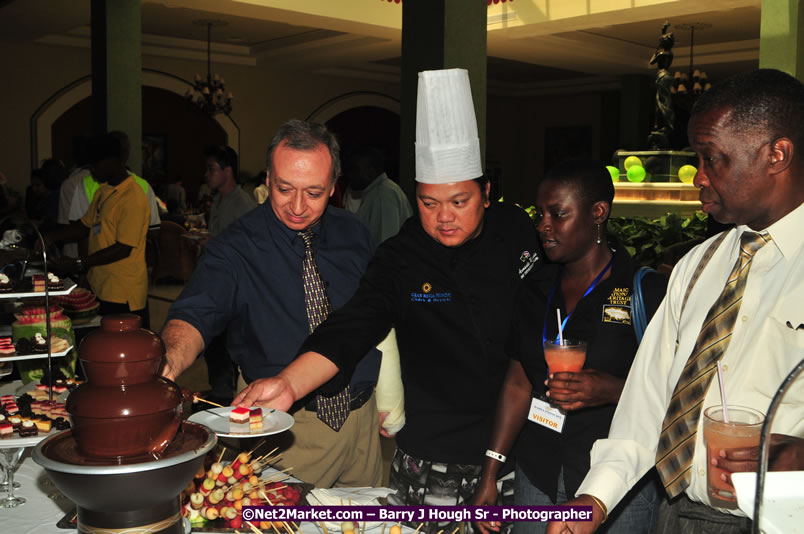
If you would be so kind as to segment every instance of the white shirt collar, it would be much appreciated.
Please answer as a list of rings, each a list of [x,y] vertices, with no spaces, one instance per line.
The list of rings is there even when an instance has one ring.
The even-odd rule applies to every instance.
[[[792,258],[804,244],[804,233],[801,232],[804,227],[804,203],[803,203],[783,217],[759,233],[769,233],[775,245],[786,260]],[[737,228],[739,235],[746,231],[753,232],[753,230],[746,225],[739,225]]]

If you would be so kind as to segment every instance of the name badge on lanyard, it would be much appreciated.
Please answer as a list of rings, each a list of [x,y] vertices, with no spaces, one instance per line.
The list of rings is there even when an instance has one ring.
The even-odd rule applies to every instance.
[[[530,421],[545,427],[556,432],[561,433],[566,419],[566,414],[558,408],[554,407],[547,402],[533,397],[528,416]]]
[[[101,233],[102,216],[101,216],[103,205],[113,196],[117,193],[118,189],[113,189],[109,195],[104,198],[101,196],[98,200],[96,208],[96,212],[95,219],[97,222],[93,225],[91,229],[93,234],[97,235]],[[103,195],[106,190],[102,190],[104,191],[99,194]]]
[[[550,307],[552,299],[560,283],[560,279],[557,279],[550,292],[547,299],[546,310],[543,328],[543,344],[548,340],[547,330],[548,324],[548,317],[550,317]],[[585,298],[590,293],[591,293],[602,279],[608,270],[612,267],[614,260],[614,256],[612,253],[612,256],[608,263],[592,282],[583,294],[581,299]],[[558,325],[559,330],[563,332],[567,324],[575,309],[572,309],[565,316],[560,325]],[[555,339],[559,339],[558,335]]]

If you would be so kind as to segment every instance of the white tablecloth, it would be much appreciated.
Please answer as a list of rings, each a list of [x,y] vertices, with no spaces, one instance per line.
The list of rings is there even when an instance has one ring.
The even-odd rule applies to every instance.
[[[30,456],[32,448],[27,448],[23,459],[14,477],[15,481],[20,483],[21,487],[15,491],[15,495],[26,499],[27,503],[12,509],[0,508],[0,531],[9,534],[38,534],[69,533],[70,531],[57,528],[56,524],[66,513],[74,508],[73,503],[62,497],[56,488],[52,484],[42,468],[33,461]],[[60,496],[56,499],[50,499],[49,495]],[[6,494],[0,492],[0,498],[4,498]]]
[[[28,448],[15,476],[15,480],[21,484],[21,488],[15,491],[16,496],[23,497],[28,501],[21,506],[11,509],[0,508],[0,531],[4,534],[69,534],[77,531],[60,529],[56,525],[66,513],[74,510],[74,504],[62,496],[48,478],[43,468],[36,464],[30,456],[32,448]],[[319,534],[323,532],[318,525],[303,522],[300,526],[303,534]],[[403,534],[410,534],[414,532],[413,528],[403,527]],[[372,529],[367,532],[380,532],[382,529]],[[0,493],[0,498],[5,497],[6,493]],[[241,533],[249,530],[240,528]],[[266,533],[274,531],[266,529]]]

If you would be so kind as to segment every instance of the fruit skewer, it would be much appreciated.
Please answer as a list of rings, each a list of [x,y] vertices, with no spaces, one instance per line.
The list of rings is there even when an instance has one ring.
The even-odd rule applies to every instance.
[[[208,400],[198,396],[196,393],[192,398],[193,402],[201,402],[217,407],[221,408],[225,408],[226,407],[218,403],[211,401]]]
[[[273,502],[270,499],[265,492],[266,491],[260,490],[259,494],[269,505],[274,506]],[[293,529],[291,529],[287,522],[283,521],[282,523],[285,528],[290,534],[294,534],[294,533]],[[294,526],[298,529],[298,525],[294,523]]]

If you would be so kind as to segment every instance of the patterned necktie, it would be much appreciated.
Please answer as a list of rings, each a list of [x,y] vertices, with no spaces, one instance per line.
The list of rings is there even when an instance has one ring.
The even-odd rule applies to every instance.
[[[298,233],[305,244],[305,252],[302,264],[303,285],[305,294],[305,303],[310,333],[328,316],[332,309],[321,275],[313,255],[311,244],[315,235],[313,231],[309,229]],[[349,403],[350,399],[349,386],[332,397],[316,395],[318,418],[334,430],[337,431],[342,427],[349,415]]]
[[[656,456],[656,463],[659,474],[670,498],[674,497],[690,486],[692,459],[694,453],[698,423],[707,389],[716,370],[717,362],[727,349],[740,307],[753,256],[763,246],[771,240],[770,236],[745,231],[741,237],[740,254],[721,294],[709,310],[690,356],[675,388],[663,423]]]

